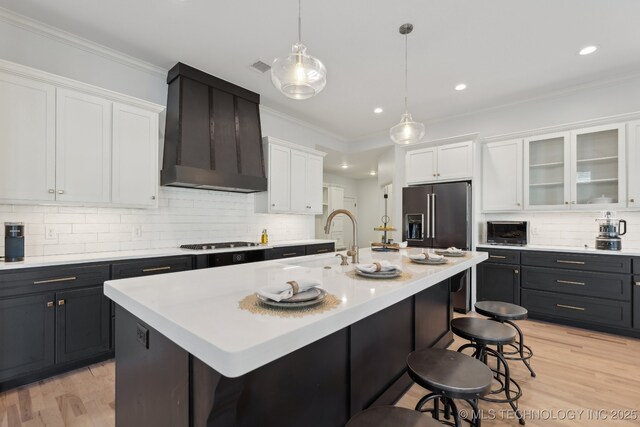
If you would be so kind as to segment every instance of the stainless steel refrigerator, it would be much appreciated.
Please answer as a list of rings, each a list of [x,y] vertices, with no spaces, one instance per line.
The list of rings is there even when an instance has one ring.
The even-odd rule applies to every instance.
[[[455,247],[465,250],[471,249],[471,182],[455,182],[451,183],[424,185],[403,188],[403,241],[407,241],[410,247],[441,248]],[[458,311],[465,312],[469,311],[470,305],[470,269],[452,278],[452,296],[454,308]]]

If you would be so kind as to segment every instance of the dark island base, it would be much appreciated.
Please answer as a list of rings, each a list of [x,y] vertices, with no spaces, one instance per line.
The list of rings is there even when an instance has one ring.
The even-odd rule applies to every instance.
[[[448,279],[424,291],[238,378],[229,378],[220,374],[120,307],[116,308],[116,427],[169,426],[173,427],[290,426],[321,427],[342,426],[356,413],[370,406],[393,404],[412,383],[406,372],[406,357],[412,350],[430,347],[446,348],[453,340],[449,325],[452,316],[450,287]]]

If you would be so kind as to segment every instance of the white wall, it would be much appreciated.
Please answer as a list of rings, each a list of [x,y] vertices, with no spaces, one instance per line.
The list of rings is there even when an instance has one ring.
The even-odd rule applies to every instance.
[[[334,184],[332,185],[343,187],[345,191],[344,195],[347,197],[357,197],[358,195],[357,184],[358,180],[356,180],[325,172],[324,171],[323,178],[323,182],[327,184]]]
[[[156,210],[0,205],[0,221],[22,221],[27,224],[26,255],[39,255],[150,248],[173,247],[183,243],[230,240],[258,241],[261,229],[268,227],[271,241],[314,238],[314,216],[254,214],[254,195],[197,190],[162,188],[159,199],[160,208]],[[77,38],[67,33],[28,21],[17,20],[0,9],[0,58],[157,103],[166,106],[166,70]],[[260,108],[263,134],[311,147],[318,145],[341,148],[343,141],[328,132],[267,108]],[[132,231],[134,224],[143,228],[143,237],[134,239]],[[54,238],[45,240],[45,230],[51,227],[55,229]],[[355,196],[355,184],[349,186]]]

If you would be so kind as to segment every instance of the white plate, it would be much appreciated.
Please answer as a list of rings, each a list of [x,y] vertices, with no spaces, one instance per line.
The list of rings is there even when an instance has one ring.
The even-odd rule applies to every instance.
[[[448,252],[445,250],[436,250],[435,253],[439,255],[454,257],[464,257],[466,254],[466,252]]]
[[[319,303],[323,301],[328,293],[324,289],[318,288],[312,288],[319,291],[319,295],[315,298],[311,300],[302,301],[296,302],[285,302],[281,301],[281,302],[274,301],[268,298],[264,297],[257,293],[256,292],[256,296],[261,303],[268,306],[282,308],[299,308],[311,306]]]
[[[417,264],[432,265],[440,265],[445,264],[449,261],[445,258],[438,260],[434,260],[426,259],[422,260],[418,259],[414,259],[410,258],[412,262],[419,263]]]
[[[401,275],[403,271],[399,270],[396,270],[388,272],[379,272],[371,273],[363,272],[357,269],[355,269],[356,274],[357,274],[364,277],[378,279],[389,279],[397,277]]]

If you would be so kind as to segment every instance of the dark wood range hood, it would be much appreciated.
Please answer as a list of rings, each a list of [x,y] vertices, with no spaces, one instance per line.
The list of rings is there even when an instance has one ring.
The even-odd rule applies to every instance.
[[[248,193],[268,190],[265,173],[259,107],[260,95],[181,63],[177,63],[168,73],[168,97],[163,166],[161,173],[161,185]]]

